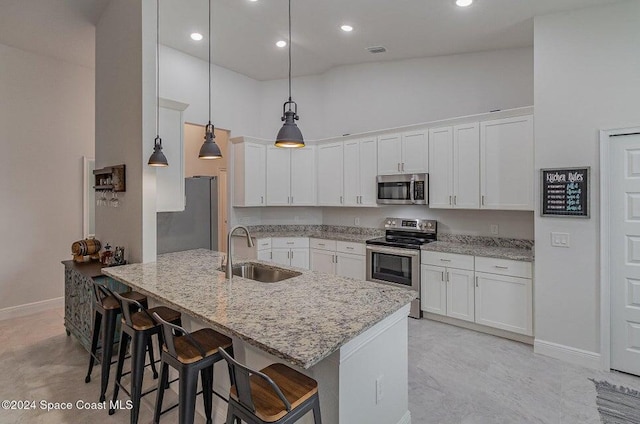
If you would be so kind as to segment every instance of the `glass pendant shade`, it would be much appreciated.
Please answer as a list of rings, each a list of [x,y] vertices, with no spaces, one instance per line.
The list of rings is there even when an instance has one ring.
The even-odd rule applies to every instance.
[[[300,148],[305,146],[302,134],[295,122],[299,118],[296,112],[291,110],[283,111],[283,117],[281,118],[284,123],[282,127],[279,131],[276,139],[275,146],[287,148]],[[296,104],[293,102],[286,102],[284,108],[289,103]]]
[[[199,159],[218,159],[222,158],[222,154],[220,148],[215,142],[214,128],[210,121],[205,129],[205,136],[203,145],[201,147],[199,154]]]
[[[168,166],[168,162],[166,157],[162,151],[162,140],[158,135],[155,139],[154,150],[148,162],[148,166],[160,167],[164,167]]]

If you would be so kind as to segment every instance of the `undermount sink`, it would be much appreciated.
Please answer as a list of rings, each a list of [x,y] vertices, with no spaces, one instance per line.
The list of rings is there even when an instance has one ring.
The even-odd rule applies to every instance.
[[[273,283],[278,282],[301,275],[300,272],[288,270],[282,268],[274,267],[252,262],[245,263],[239,264],[232,266],[233,275],[260,282],[269,283]]]

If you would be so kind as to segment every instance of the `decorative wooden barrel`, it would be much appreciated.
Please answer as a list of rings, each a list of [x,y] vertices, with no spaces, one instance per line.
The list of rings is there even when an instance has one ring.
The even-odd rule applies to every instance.
[[[99,252],[102,246],[100,241],[96,239],[84,239],[73,243],[71,248],[74,259],[76,261],[82,262],[84,259],[83,257],[88,255],[94,258],[99,257]]]

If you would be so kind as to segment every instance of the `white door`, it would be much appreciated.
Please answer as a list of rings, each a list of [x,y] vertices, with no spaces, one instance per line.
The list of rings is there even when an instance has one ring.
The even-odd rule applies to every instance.
[[[476,272],[475,309],[476,323],[530,336],[532,335],[532,279],[521,278]]]
[[[290,250],[290,265],[296,267],[305,269],[309,269],[309,248],[297,248]]]
[[[245,185],[244,183],[245,193],[244,206],[265,206],[266,182],[266,146],[252,143],[244,143],[245,154],[244,171]]]
[[[312,206],[316,204],[316,178],[315,165],[316,161],[315,154],[316,151],[314,146],[307,146],[303,148],[291,150],[291,180],[290,184],[291,200],[291,205]]]
[[[404,133],[402,136],[402,162],[401,169],[402,173],[424,173],[428,172],[428,135],[427,131],[418,131],[414,132]]]
[[[522,116],[491,121],[481,122],[481,149],[480,178],[481,184],[481,207],[486,209],[519,210],[533,210],[534,171],[533,124],[533,116]]]
[[[476,209],[480,207],[480,148],[479,123],[470,123],[472,124],[460,125],[453,127],[453,183],[454,207],[465,209]]]
[[[343,199],[343,142],[333,143],[318,146],[318,204],[324,206],[341,206]]]
[[[268,145],[266,155],[266,205],[271,206],[290,205],[290,183],[291,179],[290,172],[290,160],[291,150]]]
[[[365,256],[345,253],[336,253],[336,274],[339,276],[348,277],[360,280],[365,280],[365,270],[366,266],[365,261]]]
[[[401,138],[400,134],[390,134],[392,135],[378,136],[378,153],[377,157],[378,165],[378,174],[381,175],[401,174],[402,150]]]
[[[611,173],[610,188],[610,249],[611,271],[610,279],[611,285],[611,368],[640,376],[640,135],[632,135],[612,138],[610,145],[610,159],[609,168]]]
[[[355,206],[359,205],[360,187],[360,145],[359,140],[344,141],[344,205],[349,206]]]
[[[314,271],[322,272],[334,275],[335,273],[335,252],[331,251],[316,249],[310,249],[310,269]]]
[[[272,249],[271,257],[271,261],[275,263],[287,266],[291,265],[291,260],[290,258],[291,254],[290,249]]]
[[[446,268],[442,267],[427,265],[421,265],[421,310],[428,312],[442,315],[446,315],[447,299],[446,301],[447,289],[445,277]]]
[[[451,269],[447,268],[447,315],[454,318],[473,322],[475,318],[475,301],[474,272],[469,270]]]
[[[429,208],[453,208],[453,138],[452,127],[443,127],[429,130]]]
[[[368,139],[364,139],[360,141],[359,152],[359,162],[360,172],[359,176],[360,188],[360,205],[376,206],[377,196],[377,191],[376,176],[378,175],[377,168],[377,141],[375,137]]]

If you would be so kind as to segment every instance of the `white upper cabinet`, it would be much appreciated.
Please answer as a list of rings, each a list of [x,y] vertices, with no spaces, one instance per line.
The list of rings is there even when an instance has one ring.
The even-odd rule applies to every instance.
[[[534,176],[533,119],[532,115],[518,117],[482,122],[480,128],[481,149],[480,174],[481,208],[486,209],[519,210],[534,210]]]
[[[318,146],[317,159],[317,175],[318,205],[325,206],[342,206],[344,201],[343,192],[343,151],[344,146],[343,142],[335,142],[333,143],[323,144]]]
[[[453,127],[453,203],[454,208],[469,209],[477,209],[480,205],[480,186],[479,182],[480,174],[480,154],[479,123],[471,123],[470,124],[458,125]]]
[[[157,186],[156,195],[156,212],[172,212],[183,211],[185,208],[184,151],[183,130],[184,126],[183,111],[187,108],[187,104],[164,99],[160,99],[159,107],[159,132],[162,138],[163,146],[163,151],[170,166],[156,168],[156,182]]]
[[[377,145],[377,141],[375,137],[365,139],[344,141],[344,180],[343,203],[346,206],[376,206]]]
[[[266,147],[264,144],[245,141],[240,143],[234,144],[234,206],[265,206],[266,194]]]
[[[309,146],[299,149],[291,149],[268,146],[266,158],[266,206],[315,205],[315,146]]]
[[[429,208],[453,208],[453,128],[451,127],[444,127],[429,130]]]
[[[415,131],[399,134],[391,134],[378,137],[378,174],[382,175],[416,173],[424,173],[428,172],[428,146],[427,131]]]

